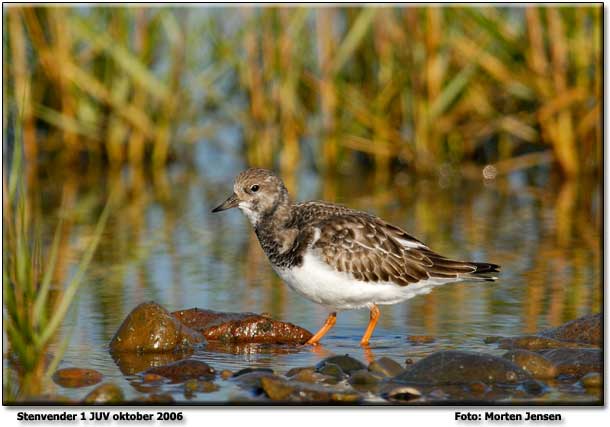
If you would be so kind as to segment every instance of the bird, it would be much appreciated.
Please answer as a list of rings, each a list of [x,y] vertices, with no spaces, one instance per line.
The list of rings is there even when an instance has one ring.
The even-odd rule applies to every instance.
[[[329,314],[324,324],[305,344],[317,345],[321,339],[336,323],[337,311],[368,308],[370,312],[369,322],[360,343],[363,347],[367,347],[380,316],[379,305],[395,304],[429,292],[436,286],[463,281],[496,281],[500,265],[490,263],[452,260],[433,251],[425,244],[400,228],[372,214],[324,201],[293,202],[282,179],[271,170],[259,168],[250,168],[238,174],[234,180],[233,193],[211,212],[219,212],[238,207],[250,222],[264,252],[278,276],[293,290],[304,297],[327,308]]]

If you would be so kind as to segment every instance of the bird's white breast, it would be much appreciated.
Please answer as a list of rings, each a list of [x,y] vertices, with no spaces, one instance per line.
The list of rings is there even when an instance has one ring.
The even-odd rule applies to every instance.
[[[337,271],[323,261],[311,251],[307,251],[304,256],[302,266],[286,269],[273,266],[276,272],[290,288],[312,301],[336,310],[352,309],[370,307],[374,304],[394,304],[411,298],[417,295],[429,293],[434,286],[457,280],[439,279],[430,279],[406,286],[402,286],[389,282],[366,282],[357,280],[347,273]]]

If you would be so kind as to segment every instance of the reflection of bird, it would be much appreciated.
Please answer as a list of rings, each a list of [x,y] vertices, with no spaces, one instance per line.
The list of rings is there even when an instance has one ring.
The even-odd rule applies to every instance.
[[[268,169],[249,169],[236,176],[232,196],[211,212],[217,212],[239,206],[251,222],[261,245],[277,274],[295,291],[318,304],[328,307],[331,311],[324,325],[307,343],[316,344],[336,323],[336,310],[370,308],[370,321],[361,341],[361,345],[367,345],[379,317],[378,304],[394,304],[428,292],[435,286],[462,281],[497,280],[492,274],[499,271],[499,266],[494,264],[450,260],[432,251],[424,244],[397,227],[373,215],[333,204],[316,201],[292,204],[283,181]]]

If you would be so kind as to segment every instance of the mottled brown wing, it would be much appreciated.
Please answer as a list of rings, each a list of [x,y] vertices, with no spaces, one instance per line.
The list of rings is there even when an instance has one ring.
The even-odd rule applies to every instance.
[[[319,237],[311,246],[325,262],[331,265],[338,271],[350,273],[358,280],[369,282],[382,282],[391,281],[400,285],[407,285],[431,278],[444,278],[451,279],[477,272],[476,264],[450,260],[432,251],[422,243],[402,230],[378,218],[366,214],[351,212],[326,218],[312,225],[319,230]]]

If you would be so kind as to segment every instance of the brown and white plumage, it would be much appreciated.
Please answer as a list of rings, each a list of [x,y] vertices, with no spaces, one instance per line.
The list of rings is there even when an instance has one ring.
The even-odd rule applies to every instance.
[[[319,201],[292,203],[283,182],[273,172],[263,169],[249,169],[239,174],[235,181],[233,194],[212,212],[238,207],[246,214],[253,226],[262,247],[276,272],[292,289],[313,301],[334,310],[352,309],[367,307],[371,310],[371,322],[362,342],[366,344],[378,317],[377,304],[393,304],[429,292],[433,287],[451,282],[484,280],[491,281],[496,279],[492,274],[499,271],[499,266],[494,264],[451,260],[434,252],[423,243],[399,228],[373,215],[342,206]],[[310,342],[315,343],[334,323],[334,312],[325,326]]]

